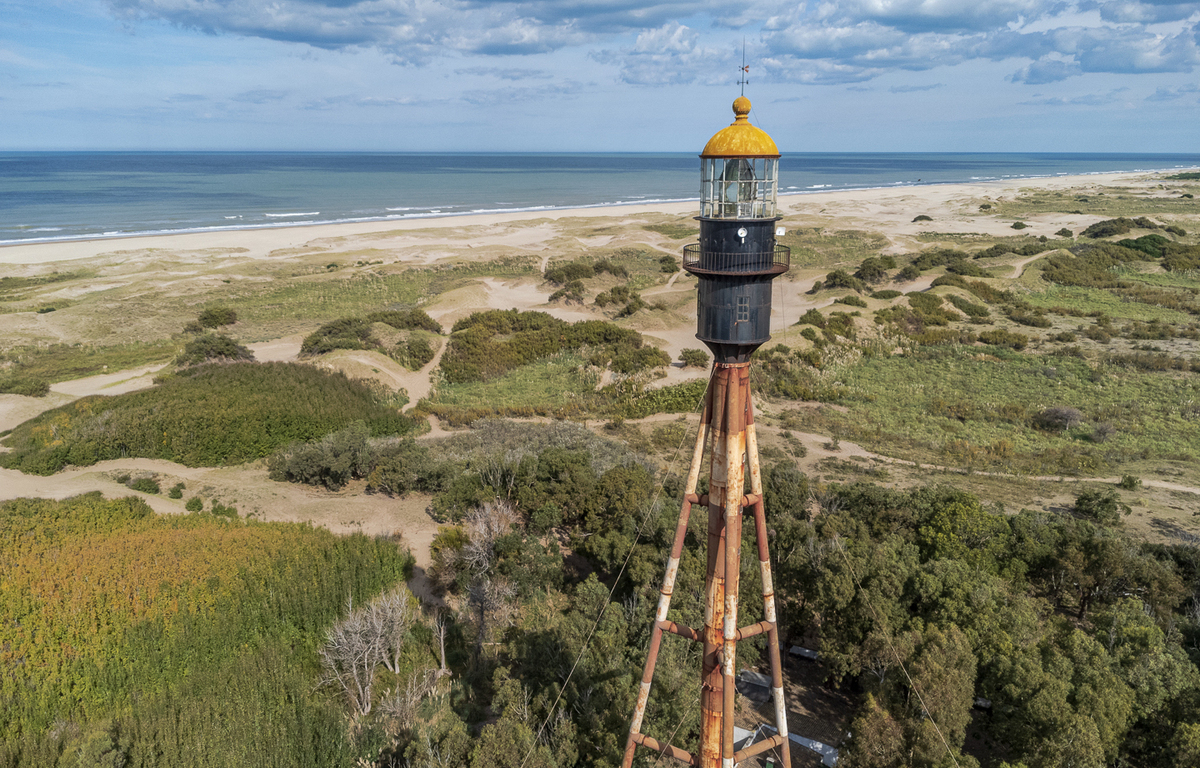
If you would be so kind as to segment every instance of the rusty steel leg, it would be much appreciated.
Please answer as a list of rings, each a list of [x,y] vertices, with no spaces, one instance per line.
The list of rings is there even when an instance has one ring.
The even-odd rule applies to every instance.
[[[748,395],[746,432],[747,444],[747,459],[750,471],[751,493],[757,496],[753,508],[757,549],[760,565],[764,606],[764,619],[769,625],[768,633],[769,659],[771,667],[772,687],[778,735],[782,737],[780,748],[783,768],[791,768],[791,758],[786,706],[782,684],[782,672],[780,648],[773,582],[769,556],[761,468],[759,462],[756,429],[754,423],[754,412],[752,399]]]
[[[724,507],[726,537],[724,555],[725,587],[722,672],[723,683],[722,768],[733,768],[736,656],[738,621],[738,588],[740,568],[741,523],[745,473],[744,457],[746,445],[745,410],[748,383],[747,368],[730,369],[730,381],[727,387],[726,424],[726,457],[728,473]]]
[[[710,470],[704,632],[702,672],[700,742],[698,753],[700,768],[720,768],[722,756],[722,732],[724,705],[724,678],[721,662],[724,649],[725,571],[725,547],[727,543],[725,520],[725,507],[730,464],[728,454],[729,388],[737,385],[730,366],[716,364],[712,385],[713,414],[711,436],[712,449]]]
[[[623,768],[631,767],[647,704],[657,658],[663,634],[662,624],[666,619],[678,569],[699,475],[700,466],[709,431],[709,419],[711,415],[711,390],[706,393],[702,417],[694,447],[692,462],[684,492],[684,498],[662,586],[643,675],[622,763]]]

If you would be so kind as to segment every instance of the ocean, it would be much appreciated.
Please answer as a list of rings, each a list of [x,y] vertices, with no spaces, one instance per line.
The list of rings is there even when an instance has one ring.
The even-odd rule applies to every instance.
[[[405,219],[490,212],[529,211],[698,199],[699,161],[694,153],[598,154],[497,154],[12,152],[0,154],[0,244],[328,223]],[[838,190],[1126,171],[1164,170],[1200,167],[1199,154],[903,153],[785,153],[780,164],[780,192],[786,194]]]

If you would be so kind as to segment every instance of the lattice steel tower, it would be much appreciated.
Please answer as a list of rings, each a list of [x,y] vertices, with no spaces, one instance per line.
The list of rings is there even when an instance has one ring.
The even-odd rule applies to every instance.
[[[749,123],[750,101],[743,96],[734,101],[735,122],[712,136],[701,155],[700,243],[684,248],[683,267],[698,278],[698,338],[710,348],[715,359],[685,489],[685,495],[656,613],[646,664],[623,760],[623,768],[630,768],[639,744],[701,768],[730,768],[744,759],[780,745],[784,767],[791,768],[774,597],[768,551],[762,483],[749,382],[750,357],[770,336],[772,280],[789,269],[790,250],[776,244],[778,147],[765,132]],[[700,744],[695,754],[640,733],[664,631],[702,643]],[[734,749],[736,642],[765,632],[768,640],[777,734],[735,753]],[[701,631],[668,620],[669,606],[693,504],[708,507],[705,624]],[[752,509],[766,620],[747,626],[738,626],[738,588],[743,510]],[[709,494],[695,494],[706,448],[710,445]]]

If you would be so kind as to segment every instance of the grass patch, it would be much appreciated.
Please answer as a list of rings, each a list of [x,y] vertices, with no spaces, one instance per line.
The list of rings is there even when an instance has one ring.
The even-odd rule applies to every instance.
[[[699,230],[696,224],[689,222],[672,222],[668,223],[643,225],[643,229],[661,234],[669,238],[677,240],[688,239],[693,239],[698,236]]]
[[[517,368],[489,380],[460,383],[440,382],[434,395],[421,403],[421,407],[432,406],[461,409],[492,407],[507,409],[526,407],[556,409],[573,404],[579,405],[593,391],[598,380],[596,374],[584,372],[584,359],[576,352],[564,352]]]
[[[1185,312],[1130,300],[1101,288],[1049,285],[1039,292],[1021,295],[1028,304],[1038,308],[1061,307],[1085,313],[1102,312],[1113,318],[1147,321],[1155,319],[1174,324],[1193,322],[1193,316]]]
[[[181,341],[166,339],[155,342],[137,343],[108,346],[92,346],[57,344],[46,347],[19,347],[8,350],[0,358],[12,363],[11,370],[14,376],[24,379],[38,379],[53,383],[108,372],[113,372],[160,363],[167,363],[179,353],[183,346]]]
[[[825,266],[850,262],[858,263],[871,256],[875,256],[888,245],[888,239],[879,233],[854,230],[844,230],[828,232],[820,228],[806,227],[789,227],[786,234],[777,240],[778,244],[790,247],[792,251],[791,264],[798,267],[813,266]]]
[[[839,372],[841,402],[850,408],[847,414],[831,409],[803,409],[798,417],[805,421],[789,427],[840,435],[893,456],[960,466],[974,466],[1029,473],[1089,473],[1114,469],[1128,462],[1153,457],[1192,461],[1200,441],[1200,420],[1187,408],[1200,400],[1200,382],[1193,376],[1174,373],[1152,373],[1073,358],[1047,357],[994,349],[986,356],[973,347],[944,347],[908,356],[868,356]],[[1034,414],[1055,405],[1080,409],[1084,421],[1060,434],[1037,430],[1030,424]],[[1110,424],[1113,433],[1094,443],[1092,435],[1099,424]]]
[[[1127,188],[1111,187],[1096,192],[1082,191],[1022,190],[1015,198],[998,201],[992,212],[1001,218],[1023,218],[1042,213],[1077,213],[1115,217],[1128,217],[1162,214],[1190,215],[1196,211],[1192,200],[1176,197],[1171,198],[1141,194]]]

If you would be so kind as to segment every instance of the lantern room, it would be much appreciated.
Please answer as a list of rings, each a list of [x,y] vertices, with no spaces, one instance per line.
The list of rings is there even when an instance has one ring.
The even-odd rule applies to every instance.
[[[711,348],[718,363],[747,362],[754,349],[769,340],[772,280],[789,269],[790,249],[776,244],[778,171],[779,151],[770,136],[747,120],[752,104],[742,95],[733,102],[734,122],[710,138],[701,155],[700,243],[684,247],[683,268],[698,276],[698,338]]]

